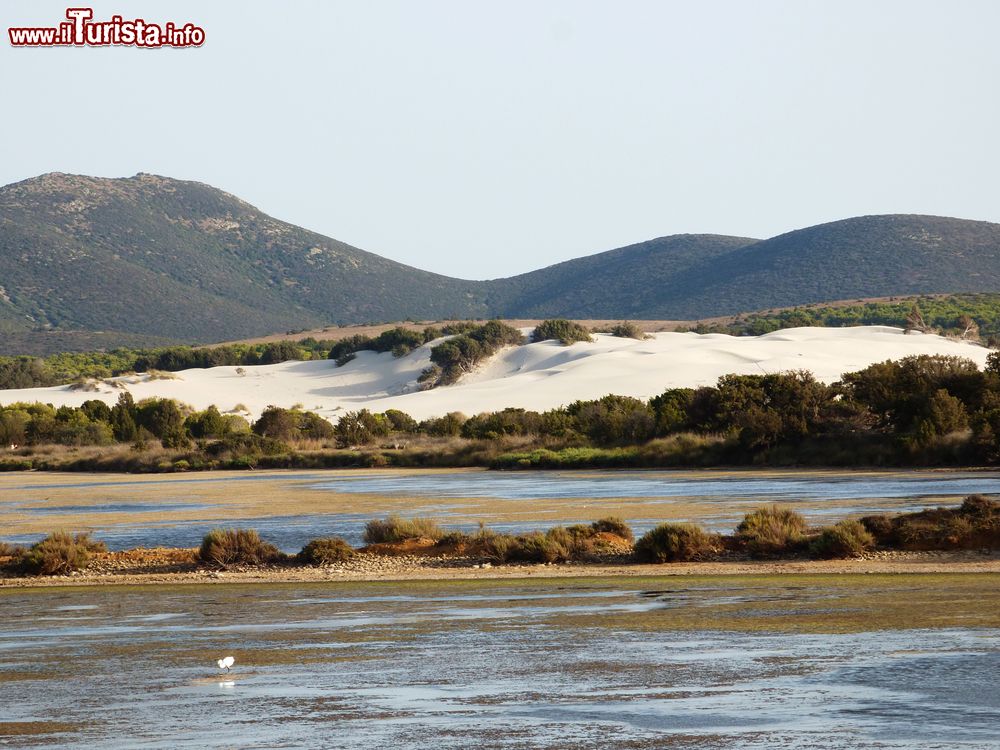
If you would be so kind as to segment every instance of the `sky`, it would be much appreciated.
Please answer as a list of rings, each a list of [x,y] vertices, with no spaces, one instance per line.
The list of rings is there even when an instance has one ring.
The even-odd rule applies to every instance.
[[[239,196],[271,215],[413,266],[468,279],[507,276],[655,237],[680,233],[716,233],[763,238],[822,222],[865,214],[924,213],[1000,222],[1000,95],[1000,3],[993,1],[802,0],[607,0],[424,0],[137,2],[103,0],[93,6],[96,21],[116,15],[154,22],[191,22],[205,29],[205,43],[196,49],[12,48],[6,27],[55,25],[65,19],[66,2],[6,0],[0,6],[4,37],[0,44],[0,185],[54,171],[113,177],[148,172],[208,183]]]

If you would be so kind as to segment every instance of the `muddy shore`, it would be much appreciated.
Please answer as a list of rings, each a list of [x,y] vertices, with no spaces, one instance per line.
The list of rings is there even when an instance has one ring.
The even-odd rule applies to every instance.
[[[593,563],[512,564],[498,565],[470,558],[448,556],[359,554],[349,561],[321,567],[297,566],[239,567],[220,571],[201,567],[194,561],[194,550],[157,549],[112,553],[98,556],[87,569],[69,575],[14,577],[0,577],[0,588],[30,588],[63,586],[173,585],[231,583],[258,584],[343,581],[475,580],[535,578],[684,576],[771,575],[985,573],[1000,574],[1000,552],[949,551],[945,552],[877,552],[858,559],[836,560],[749,560],[654,564],[636,564],[624,560]]]

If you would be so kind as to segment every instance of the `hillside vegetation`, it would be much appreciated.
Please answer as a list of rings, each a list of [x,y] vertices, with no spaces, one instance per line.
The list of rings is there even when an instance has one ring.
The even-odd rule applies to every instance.
[[[995,292],[1000,286],[1000,224],[929,216],[894,215],[859,217],[802,229],[764,240],[705,234],[664,237],[492,281],[468,281],[422,271],[271,218],[238,198],[204,184],[145,174],[119,179],[49,174],[0,188],[0,354],[35,354],[106,347],[206,343],[328,325],[411,319],[429,320],[504,317],[686,320],[843,299],[911,295]]]
[[[143,174],[122,180],[51,174],[0,188],[0,329],[15,332],[38,328],[111,330],[190,342],[221,340],[337,322],[402,319],[415,313],[431,317],[470,317],[486,312],[469,283],[415,269],[274,219],[237,198],[206,185]]]

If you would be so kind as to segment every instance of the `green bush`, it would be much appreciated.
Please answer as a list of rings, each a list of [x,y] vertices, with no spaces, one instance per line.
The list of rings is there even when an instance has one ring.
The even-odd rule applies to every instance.
[[[636,542],[634,554],[637,561],[654,563],[698,561],[707,559],[718,552],[721,547],[719,536],[706,532],[696,525],[683,523],[663,523],[648,532]]]
[[[428,538],[436,541],[444,537],[444,532],[433,519],[421,518],[404,519],[396,515],[391,515],[383,520],[376,519],[367,522],[363,536],[364,541],[368,544],[389,543],[398,543],[409,539]]]
[[[262,540],[255,529],[234,529],[215,529],[206,534],[199,550],[198,557],[201,562],[218,567],[226,567],[232,565],[257,565],[275,562],[285,557],[275,546]]]
[[[578,323],[564,319],[549,319],[537,325],[531,335],[531,342],[539,342],[547,340],[558,340],[564,345],[570,345],[576,342],[592,342],[593,340],[588,330]]]
[[[828,559],[858,557],[875,548],[875,538],[859,520],[844,520],[833,526],[824,528],[818,537],[810,544],[810,554],[814,557]]]
[[[343,539],[339,537],[329,537],[311,540],[303,547],[298,556],[303,563],[314,565],[322,565],[345,561],[353,557],[355,553],[352,547]]]
[[[806,540],[806,521],[800,514],[790,509],[773,505],[762,507],[748,513],[736,529],[735,540],[754,557],[779,556],[801,550]]]
[[[18,561],[19,566],[24,572],[39,575],[47,575],[64,574],[83,569],[89,561],[92,554],[107,551],[103,542],[91,540],[89,533],[79,533],[74,536],[64,532],[55,532],[30,547],[27,551],[20,555]]]
[[[614,337],[629,338],[640,340],[644,340],[650,337],[646,333],[642,331],[640,327],[634,323],[629,321],[624,321],[610,328],[608,332]]]
[[[447,385],[456,382],[462,375],[472,371],[480,362],[490,357],[504,346],[522,344],[523,338],[520,331],[499,321],[495,320],[467,330],[442,342],[431,349],[430,359],[433,364],[420,376],[420,382],[429,384],[429,388],[435,385]]]
[[[633,541],[634,537],[633,532],[624,520],[616,516],[612,516],[597,520],[591,524],[591,528],[598,533],[604,532],[614,534],[629,541]]]
[[[880,545],[909,550],[931,550],[993,548],[1000,546],[1000,502],[978,495],[973,495],[966,498],[960,508],[936,508],[889,517],[883,516],[870,516],[860,520]]]
[[[547,563],[565,561],[572,558],[570,547],[572,541],[563,529],[552,529],[545,533],[537,532],[514,537],[513,542],[507,550],[505,560],[515,562],[528,562]]]

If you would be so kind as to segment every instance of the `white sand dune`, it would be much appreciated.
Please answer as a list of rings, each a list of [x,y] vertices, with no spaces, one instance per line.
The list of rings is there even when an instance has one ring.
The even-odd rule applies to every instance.
[[[78,405],[94,397],[114,404],[124,387],[138,400],[149,397],[173,398],[201,409],[213,404],[224,412],[242,404],[253,418],[270,404],[287,407],[299,405],[334,420],[345,411],[366,408],[377,412],[395,407],[421,419],[457,410],[468,415],[510,407],[543,410],[612,393],[647,399],[670,387],[694,387],[714,384],[724,373],[755,374],[807,369],[823,382],[837,381],[843,373],[858,370],[876,362],[921,354],[958,355],[984,366],[989,350],[974,344],[885,327],[795,328],[757,337],[733,337],[719,334],[661,333],[643,341],[598,335],[594,343],[579,343],[566,347],[552,341],[507,348],[455,385],[419,392],[416,380],[429,361],[431,343],[397,359],[388,353],[360,352],[355,360],[338,369],[333,361],[294,362],[245,368],[223,367],[176,372],[176,379],[150,379],[146,376],[129,376],[98,384],[97,392],[61,387],[0,391],[0,403],[40,401],[57,405]]]

